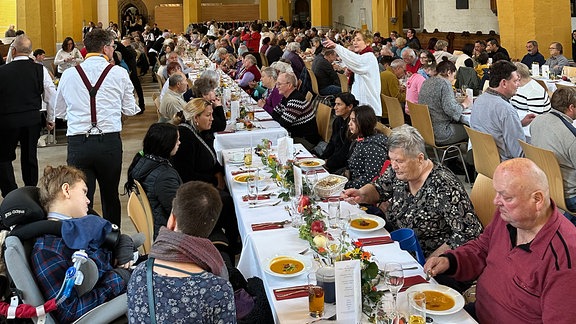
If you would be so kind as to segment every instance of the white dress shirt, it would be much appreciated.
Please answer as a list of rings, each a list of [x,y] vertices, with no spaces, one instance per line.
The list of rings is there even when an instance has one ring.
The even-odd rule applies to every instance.
[[[140,110],[135,101],[133,85],[126,70],[119,66],[114,66],[108,73],[96,95],[96,112],[97,126],[104,134],[122,131],[121,114],[130,116],[134,115]],[[55,117],[68,119],[67,136],[87,134],[85,133],[91,129],[90,96],[76,68],[66,70],[61,77],[54,103]],[[105,67],[109,64],[103,56],[93,56],[88,58],[80,65],[84,71],[91,85],[95,85]],[[92,129],[90,134],[98,134],[98,129]]]
[[[56,96],[56,89],[53,82],[49,72],[43,65],[43,86],[44,90],[42,95],[43,105],[42,111],[47,110],[47,121],[54,121],[53,105],[51,104]],[[27,56],[15,56],[12,61],[25,60],[31,59]],[[46,106],[46,108],[43,107]]]

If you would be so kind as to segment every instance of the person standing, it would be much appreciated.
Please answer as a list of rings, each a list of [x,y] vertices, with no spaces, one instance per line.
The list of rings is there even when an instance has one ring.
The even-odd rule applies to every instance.
[[[12,161],[16,160],[16,147],[20,142],[22,179],[26,186],[36,186],[38,181],[37,143],[40,135],[42,101],[49,105],[48,112],[52,115],[51,102],[56,93],[48,69],[28,58],[32,51],[32,42],[26,35],[16,37],[10,49],[14,58],[11,64],[0,65],[0,115],[3,125],[0,129],[0,138],[2,138],[2,145],[0,145],[0,189],[4,197],[11,191],[17,188]],[[53,129],[53,123],[47,123],[47,129]]]
[[[122,142],[120,137],[122,114],[132,116],[139,112],[133,93],[134,88],[126,70],[110,64],[116,46],[113,33],[102,29],[96,29],[88,33],[84,41],[88,53],[84,62],[75,68],[64,71],[60,81],[54,106],[56,117],[65,117],[68,121],[68,148],[67,163],[80,169],[86,174],[90,207],[92,207],[94,194],[97,180],[100,189],[103,217],[120,227],[121,209],[118,190],[122,166]],[[99,86],[95,96],[91,98],[89,88]]]

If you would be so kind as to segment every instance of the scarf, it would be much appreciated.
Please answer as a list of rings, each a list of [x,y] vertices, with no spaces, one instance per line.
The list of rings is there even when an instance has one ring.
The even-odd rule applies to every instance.
[[[228,274],[223,260],[219,252],[214,246],[211,241],[205,238],[195,237],[179,232],[171,231],[165,227],[161,227],[160,231],[150,251],[149,256],[160,260],[195,264],[205,270],[223,278],[228,279]]]
[[[367,53],[373,53],[373,50],[371,46],[366,46],[362,51],[357,54],[361,55]],[[352,89],[352,85],[354,81],[354,72],[351,71],[349,76],[349,80],[348,85],[349,85],[349,89]]]

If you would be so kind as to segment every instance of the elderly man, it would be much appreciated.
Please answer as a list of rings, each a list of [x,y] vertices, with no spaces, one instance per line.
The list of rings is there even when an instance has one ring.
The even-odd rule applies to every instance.
[[[524,123],[529,124],[528,120],[534,118],[533,114],[527,115],[521,123],[515,108],[510,104],[509,99],[514,96],[519,86],[520,77],[516,71],[516,66],[510,62],[502,60],[493,64],[490,69],[489,88],[480,96],[476,100],[473,104],[470,125],[474,129],[490,134],[494,137],[502,161],[523,155],[518,139],[526,141],[522,126]]]
[[[569,61],[563,54],[563,47],[561,43],[557,42],[550,43],[549,51],[551,56],[546,60],[544,64],[550,66],[550,72],[559,75],[562,73],[563,67],[569,65]]]
[[[575,141],[576,130],[573,125],[574,119],[576,119],[576,90],[571,88],[562,88],[555,91],[551,100],[552,110],[548,113],[537,116],[531,124],[530,128],[532,137],[532,144],[539,147],[550,150],[554,152],[559,163],[562,174],[566,206],[571,212],[576,212],[576,139]]]
[[[158,110],[160,115],[158,122],[167,122],[171,121],[173,116],[178,112],[181,111],[186,104],[182,96],[183,93],[186,92],[188,85],[186,76],[181,72],[177,72],[170,76],[168,81],[169,85],[168,89],[163,97]]]
[[[391,65],[386,68],[386,70],[380,73],[381,89],[381,93],[387,96],[391,97],[395,97],[402,103],[406,101],[406,87],[400,84],[399,80],[405,76],[406,64],[403,60],[397,59],[392,61]]]
[[[534,62],[539,63],[539,67],[545,63],[545,59],[543,55],[539,52],[538,45],[537,41],[533,40],[531,40],[527,42],[526,47],[527,53],[523,58],[521,62],[530,68]]]
[[[316,55],[312,64],[312,68],[317,80],[319,92],[320,95],[332,95],[341,93],[341,87],[339,78],[336,71],[333,66],[333,61],[334,63],[338,57],[334,49],[326,49],[323,53]]]
[[[272,118],[286,128],[296,142],[302,143],[310,152],[320,140],[316,122],[315,112],[312,106],[300,92],[296,90],[297,84],[297,80],[295,75],[291,73],[283,73],[278,76],[276,85],[280,94],[283,96],[282,101],[276,106],[272,112]]]
[[[135,104],[134,88],[126,70],[110,64],[116,46],[113,34],[98,27],[87,34],[84,43],[88,53],[84,62],[64,72],[60,80],[55,101],[56,117],[67,118],[68,155],[67,163],[80,169],[86,174],[90,207],[92,207],[97,180],[99,186],[104,218],[119,226],[121,219],[121,206],[118,194],[118,190],[122,167],[122,143],[120,135],[122,128],[122,115],[133,116],[140,110]],[[99,89],[95,92],[93,86],[99,84]]]
[[[167,65],[172,62],[177,62],[179,63],[181,67],[181,71],[186,75],[190,73],[193,69],[189,67],[186,66],[183,61],[179,56],[177,52],[171,52],[167,54],[166,59],[166,65]],[[162,73],[165,79],[169,78],[167,69],[165,67],[162,71]]]
[[[572,263],[576,255],[576,229],[559,211],[551,200],[546,175],[530,160],[521,158],[504,161],[495,170],[493,184],[496,194],[494,201],[497,208],[493,221],[477,239],[451,251],[445,252],[442,256],[429,258],[424,267],[425,272],[435,275],[443,273],[453,275],[456,280],[477,280],[475,309],[480,323],[573,323],[576,316],[576,302],[565,294],[576,289],[576,275]]]
[[[411,73],[409,75],[416,73],[417,73],[420,68],[422,64],[416,54],[414,50],[410,48],[407,48],[402,51],[401,55],[402,59],[406,64],[406,72],[407,72]]]
[[[32,52],[32,42],[27,36],[22,35],[15,38],[10,50],[14,58],[11,63],[0,66],[0,115],[3,124],[0,130],[0,137],[2,141],[0,148],[0,189],[4,197],[11,191],[17,188],[12,162],[16,159],[16,148],[20,142],[21,168],[23,181],[26,186],[36,186],[38,181],[37,143],[40,136],[42,102],[48,104],[48,110],[47,125],[48,129],[52,129],[54,119],[52,105],[52,100],[56,92],[49,72],[43,65],[34,63],[29,57]]]

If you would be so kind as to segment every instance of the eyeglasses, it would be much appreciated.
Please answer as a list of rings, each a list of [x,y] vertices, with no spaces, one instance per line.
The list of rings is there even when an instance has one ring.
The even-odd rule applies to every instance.
[[[550,47],[549,50],[555,50],[558,48],[554,47]]]
[[[117,48],[117,46],[114,42],[113,44],[109,44],[105,46],[109,46],[112,47],[115,51]]]

